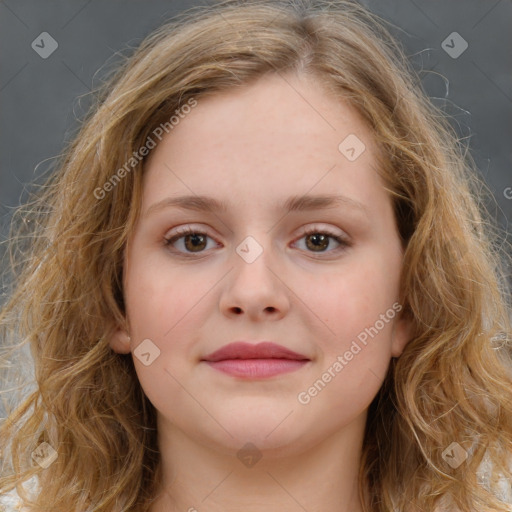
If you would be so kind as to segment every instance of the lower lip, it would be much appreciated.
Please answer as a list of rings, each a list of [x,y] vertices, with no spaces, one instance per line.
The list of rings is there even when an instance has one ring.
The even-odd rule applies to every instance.
[[[214,362],[206,361],[212,368],[227,374],[238,377],[253,378],[265,378],[294,371],[303,367],[309,360],[272,359],[233,359],[231,360],[223,360]]]

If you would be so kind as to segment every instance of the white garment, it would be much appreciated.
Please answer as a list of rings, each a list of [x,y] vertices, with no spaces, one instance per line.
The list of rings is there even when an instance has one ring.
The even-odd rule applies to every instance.
[[[27,510],[27,508],[22,506],[20,498],[15,488],[9,492],[4,494],[5,495],[0,496],[0,512],[23,512]],[[28,491],[37,492],[37,477],[34,476],[22,485]]]

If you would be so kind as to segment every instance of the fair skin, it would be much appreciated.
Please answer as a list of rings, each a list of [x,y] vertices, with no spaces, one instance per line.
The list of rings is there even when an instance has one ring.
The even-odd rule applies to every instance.
[[[344,358],[343,369],[333,373],[332,366],[364,329],[373,325],[397,302],[403,253],[389,197],[376,171],[376,150],[370,131],[351,107],[321,90],[320,83],[309,77],[269,75],[246,87],[198,98],[198,104],[153,150],[146,165],[141,213],[126,249],[124,276],[127,325],[118,327],[110,346],[118,353],[131,353],[146,338],[161,352],[148,366],[133,357],[140,384],[157,411],[158,437],[162,463],[162,483],[150,512],[186,511],[233,512],[362,511],[357,489],[357,476],[368,407],[380,388],[391,358],[400,356],[410,336],[407,321],[394,314],[353,358]],[[244,379],[215,370],[200,358],[235,340],[272,341],[307,356],[308,361],[297,370],[267,378]],[[335,194],[343,195],[362,204],[362,210],[350,203],[287,213],[281,209],[290,196]],[[167,197],[208,195],[227,203],[227,210],[213,212],[186,210],[171,206],[149,209]],[[351,133],[366,145],[366,150],[352,162],[337,147]],[[264,251],[250,264],[236,250],[249,235]],[[198,248],[184,237],[165,247],[164,242],[186,225],[204,236]],[[301,233],[303,227],[342,236],[350,244],[319,242],[315,251],[315,236]],[[331,367],[330,381],[306,403],[297,400]],[[253,465],[242,463],[236,453],[247,443],[253,444],[260,459]]]

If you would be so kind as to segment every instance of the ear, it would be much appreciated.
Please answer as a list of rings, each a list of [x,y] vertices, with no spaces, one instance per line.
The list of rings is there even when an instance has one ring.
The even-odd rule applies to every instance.
[[[392,352],[392,356],[396,358],[400,357],[408,342],[412,339],[413,335],[413,322],[411,316],[407,315],[402,315],[395,321],[393,329]]]
[[[113,333],[110,338],[109,343],[110,347],[117,353],[126,354],[131,352],[131,339],[128,333],[125,329],[121,328],[117,328]]]

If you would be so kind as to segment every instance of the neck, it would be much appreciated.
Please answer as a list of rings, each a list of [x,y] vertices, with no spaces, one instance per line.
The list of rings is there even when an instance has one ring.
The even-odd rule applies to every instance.
[[[278,449],[253,449],[247,447],[240,452],[199,442],[160,418],[158,427],[161,458],[159,490],[149,512],[172,512],[176,511],[199,512],[233,512],[243,510],[249,512],[296,512],[303,509],[312,512],[328,510],[340,512],[362,512],[358,486],[358,474],[367,411],[337,433],[302,451],[289,446]]]

